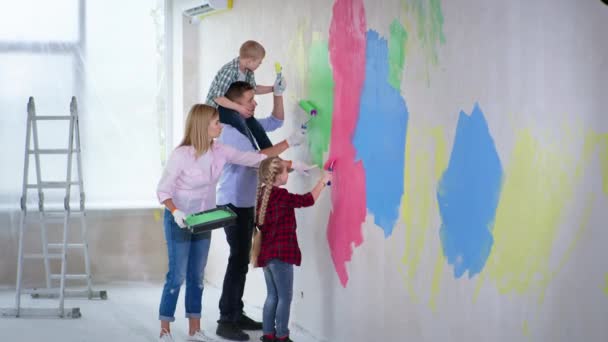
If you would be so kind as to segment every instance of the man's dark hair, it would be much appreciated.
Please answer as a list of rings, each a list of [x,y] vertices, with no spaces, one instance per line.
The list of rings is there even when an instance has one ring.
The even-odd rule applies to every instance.
[[[229,86],[229,87],[225,94],[225,97],[232,101],[234,101],[242,96],[247,91],[256,89],[250,84],[250,83],[242,81],[237,81],[233,83]]]

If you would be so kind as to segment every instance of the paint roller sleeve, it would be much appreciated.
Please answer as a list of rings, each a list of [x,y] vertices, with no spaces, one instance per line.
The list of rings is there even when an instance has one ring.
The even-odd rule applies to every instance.
[[[312,116],[316,116],[317,114],[317,110],[313,104],[310,101],[302,100],[299,102],[299,106],[306,112]]]

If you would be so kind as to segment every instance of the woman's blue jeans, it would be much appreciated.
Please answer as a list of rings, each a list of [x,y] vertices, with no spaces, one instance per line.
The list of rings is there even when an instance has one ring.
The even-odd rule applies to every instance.
[[[191,234],[188,230],[180,228],[175,222],[173,216],[169,210],[165,210],[164,219],[164,229],[168,252],[168,271],[162,294],[159,312],[159,320],[174,322],[174,316],[181,285],[186,279],[185,310],[187,318],[200,318],[202,309],[203,276],[210,247],[211,232],[199,234]]]
[[[288,324],[289,326],[290,307],[293,295],[293,265],[276,259],[271,259],[263,269],[267,288],[267,296],[263,310],[263,330],[264,334],[273,334],[279,338],[284,337],[289,335]]]

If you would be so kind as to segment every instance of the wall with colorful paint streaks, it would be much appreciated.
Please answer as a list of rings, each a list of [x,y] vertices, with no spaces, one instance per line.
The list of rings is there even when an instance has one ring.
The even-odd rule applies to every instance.
[[[608,29],[608,8],[599,1],[573,2],[565,0],[513,1],[488,4],[481,0],[446,1],[434,0],[344,0],[297,2],[261,1],[236,2],[232,12],[207,18],[201,23],[201,84],[205,93],[215,71],[237,53],[239,44],[248,39],[258,40],[266,47],[267,55],[256,75],[258,84],[272,84],[274,60],[282,63],[287,82],[285,127],[270,136],[276,142],[311,117],[298,108],[298,101],[305,98],[316,105],[320,114],[309,122],[309,144],[285,153],[283,157],[302,159],[322,167],[334,161],[335,181],[313,207],[297,211],[298,235],[304,258],[296,273],[291,328],[308,331],[311,341],[368,341],[372,340],[457,341],[604,341],[608,328],[599,317],[608,317],[608,259],[602,256],[608,239],[608,117],[608,98],[603,94],[608,87],[608,47],[599,43]],[[245,300],[261,307],[266,290],[260,271],[250,272]],[[314,184],[319,173],[306,177],[292,174],[287,187],[294,192],[307,192]],[[270,113],[272,101],[268,96],[259,96],[258,117]],[[221,284],[220,271],[213,269],[213,251],[209,263],[209,282]],[[214,249],[226,248],[222,235],[216,234]]]

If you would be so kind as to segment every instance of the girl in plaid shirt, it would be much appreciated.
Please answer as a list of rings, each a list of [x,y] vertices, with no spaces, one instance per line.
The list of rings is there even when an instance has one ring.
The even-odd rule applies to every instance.
[[[256,224],[260,230],[261,240],[258,253],[255,246],[252,255],[252,261],[255,266],[263,267],[267,290],[267,296],[263,310],[263,342],[278,341],[290,342],[288,325],[293,288],[293,265],[301,265],[301,254],[298,244],[296,232],[295,208],[307,207],[312,206],[322,191],[331,180],[332,176],[331,172],[324,172],[315,187],[309,192],[302,195],[289,193],[286,189],[280,187],[286,184],[288,177],[288,170],[283,161],[276,156],[262,161],[259,168],[259,179],[256,212]]]

